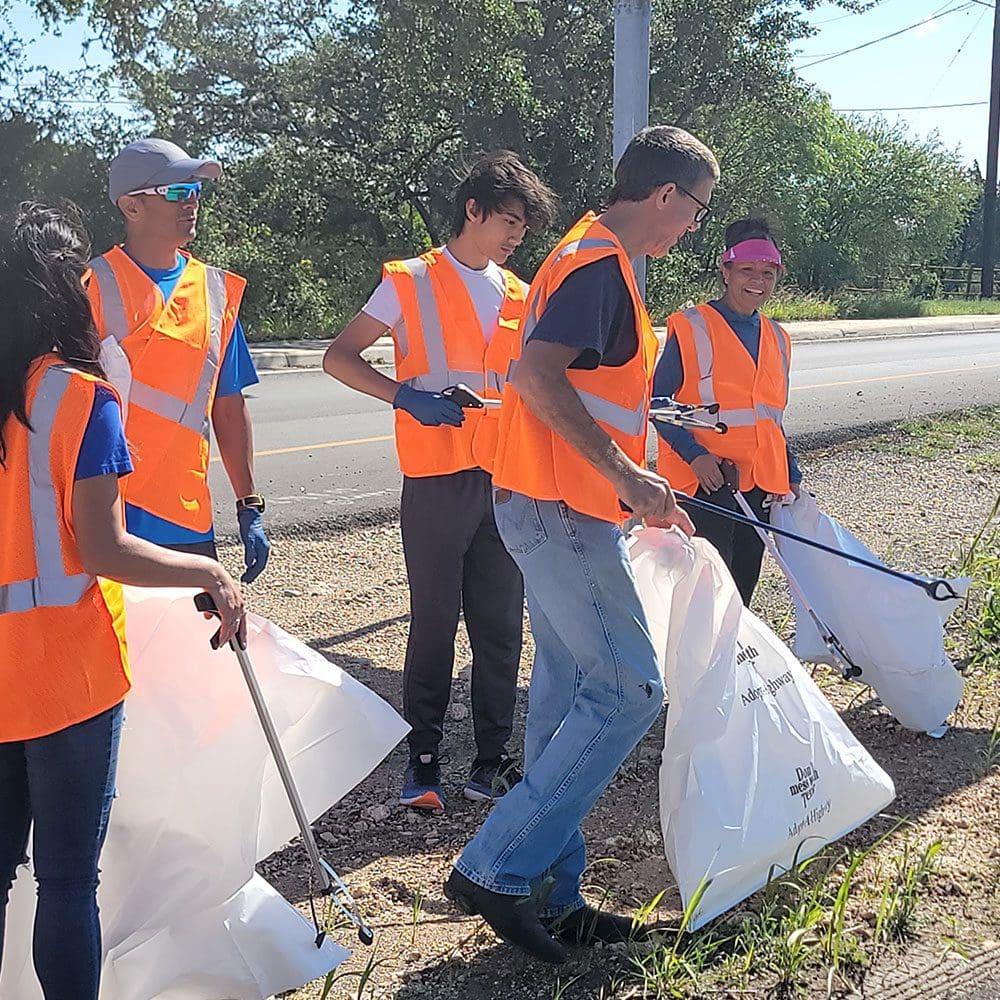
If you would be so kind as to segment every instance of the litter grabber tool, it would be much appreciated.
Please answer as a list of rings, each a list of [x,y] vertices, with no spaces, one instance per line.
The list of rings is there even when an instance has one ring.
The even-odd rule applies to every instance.
[[[675,496],[686,504],[724,516],[739,523],[762,529],[851,562],[907,582],[925,591],[931,599],[941,602],[949,600],[961,600],[963,596],[954,589],[949,581],[939,578],[923,579],[878,563],[860,556],[846,553],[817,541],[748,516],[718,506],[709,502],[674,490]]]
[[[322,894],[328,896],[347,921],[357,929],[359,941],[370,946],[375,938],[364,920],[355,901],[343,881],[321,855],[285,753],[247,651],[245,641],[238,635],[228,642],[238,660],[253,703],[312,866],[310,881],[310,906],[316,933],[316,946],[321,947],[326,935],[320,926],[313,903],[312,893],[313,879],[318,881]],[[201,613],[218,615],[218,610],[210,593],[199,593],[194,600],[195,606]],[[217,649],[219,645],[219,631],[211,639],[212,648]]]
[[[501,399],[485,399],[462,382],[442,390],[442,395],[456,403],[463,408],[478,409],[498,409],[501,405]]]
[[[954,590],[950,582],[941,578],[923,579],[853,554],[849,554],[820,542],[759,520],[752,516],[738,513],[675,490],[675,496],[693,507],[704,509],[758,529],[778,535],[865,567],[907,582],[922,589],[934,601],[961,600],[963,596]],[[668,398],[657,399],[658,406],[650,411],[650,420],[663,419],[671,423],[677,423],[669,415],[692,409],[685,404],[678,404]],[[705,404],[705,406],[695,406],[693,410],[710,412],[719,413],[718,404]],[[723,423],[717,423],[713,426],[717,433],[727,433],[728,427]],[[696,424],[704,429],[713,427],[701,420]],[[623,511],[630,512],[626,505],[620,502]]]
[[[649,412],[649,419],[654,422],[686,427],[713,430],[721,435],[728,431],[728,427],[724,422],[707,420],[706,417],[718,415],[720,409],[719,404],[681,404],[667,398],[656,398]]]
[[[784,574],[791,590],[813,622],[823,642],[840,669],[845,680],[856,678],[862,675],[862,670],[851,658],[840,639],[819,616],[808,599],[770,535],[763,528],[755,526],[755,530],[764,545]],[[738,488],[738,471],[734,463],[725,459],[721,464],[726,486],[731,489],[736,502],[746,516],[755,519],[753,510]]]

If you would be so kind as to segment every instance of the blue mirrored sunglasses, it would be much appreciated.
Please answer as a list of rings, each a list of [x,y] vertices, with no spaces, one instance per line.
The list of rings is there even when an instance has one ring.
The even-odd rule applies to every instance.
[[[193,199],[200,199],[203,186],[201,182],[186,182],[148,188],[131,191],[128,195],[138,195],[143,194],[163,196],[168,202],[181,202]]]

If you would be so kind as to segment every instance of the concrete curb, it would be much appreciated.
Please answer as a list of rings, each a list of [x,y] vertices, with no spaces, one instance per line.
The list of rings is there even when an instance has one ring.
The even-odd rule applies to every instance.
[[[1000,315],[962,315],[956,316],[874,320],[841,320],[792,322],[783,324],[793,342],[894,338],[974,332],[1000,332]],[[331,340],[299,340],[250,344],[250,352],[258,371],[266,371],[321,367],[323,355]],[[361,354],[364,359],[375,365],[391,365],[394,361],[392,339],[386,335]],[[662,345],[665,335],[665,328],[659,327],[655,331]]]

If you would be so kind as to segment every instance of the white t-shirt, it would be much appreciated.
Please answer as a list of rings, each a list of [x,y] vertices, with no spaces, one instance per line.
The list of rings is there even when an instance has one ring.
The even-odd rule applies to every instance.
[[[491,260],[483,270],[472,269],[458,261],[445,246],[443,252],[458,273],[468,291],[488,343],[496,327],[506,292],[506,280],[501,267]],[[380,283],[362,309],[364,313],[391,329],[395,328],[402,318],[400,302],[391,278],[387,277]]]

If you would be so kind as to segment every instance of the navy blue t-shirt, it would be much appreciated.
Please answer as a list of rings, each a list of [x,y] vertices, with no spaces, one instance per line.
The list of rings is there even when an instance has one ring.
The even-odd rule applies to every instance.
[[[537,324],[527,339],[557,344],[578,349],[577,359],[568,367],[575,369],[592,370],[600,366],[620,367],[632,359],[638,348],[634,310],[630,294],[616,257],[610,256],[588,264],[572,272],[549,299]]]

